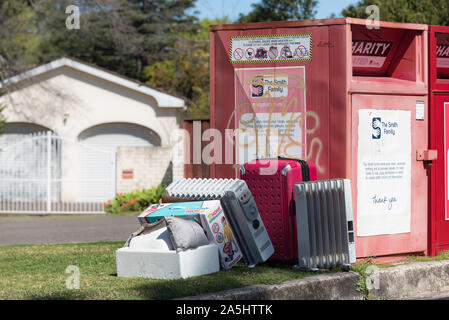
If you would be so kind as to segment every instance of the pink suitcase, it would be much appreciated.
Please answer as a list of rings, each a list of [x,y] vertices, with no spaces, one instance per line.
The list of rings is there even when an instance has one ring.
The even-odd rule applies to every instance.
[[[296,211],[294,199],[294,184],[298,182],[317,180],[317,171],[316,167],[313,163],[300,160],[280,158],[279,159],[259,160],[255,160],[244,164],[241,173],[241,177],[247,184],[253,196],[264,224],[274,247],[275,251],[269,260],[288,261],[297,260],[298,254],[296,224]]]

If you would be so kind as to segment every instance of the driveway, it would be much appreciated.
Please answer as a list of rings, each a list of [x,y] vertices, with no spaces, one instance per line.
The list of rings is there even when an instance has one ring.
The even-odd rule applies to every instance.
[[[13,217],[9,216],[3,217],[0,216],[0,245],[27,244],[71,243],[76,242],[118,241],[125,241],[131,233],[137,230],[140,225],[136,216],[90,216],[38,216],[34,217],[24,216]]]

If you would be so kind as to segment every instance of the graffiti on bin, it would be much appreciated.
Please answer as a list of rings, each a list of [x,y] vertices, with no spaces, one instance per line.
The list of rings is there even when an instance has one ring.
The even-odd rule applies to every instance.
[[[317,136],[311,136],[320,128],[320,117],[315,111],[300,110],[300,105],[297,96],[290,97],[282,96],[282,88],[288,89],[290,88],[305,89],[305,83],[302,77],[276,71],[271,72],[271,74],[266,72],[254,75],[249,78],[245,84],[251,87],[251,98],[264,98],[253,102],[247,101],[236,104],[235,108],[228,121],[226,129],[231,129],[231,125],[234,119],[236,125],[235,134],[243,133],[250,134],[254,139],[241,143],[231,136],[225,135],[229,142],[234,144],[235,148],[248,148],[254,146],[259,154],[268,156],[268,148],[265,144],[265,150],[260,150],[258,135],[259,130],[256,123],[258,112],[263,108],[267,109],[267,100],[268,102],[268,123],[265,134],[267,138],[272,133],[277,134],[276,129],[272,128],[273,120],[273,115],[277,106],[282,105],[281,115],[288,117],[287,126],[283,133],[279,134],[279,141],[277,151],[277,155],[283,155],[290,158],[298,158],[289,152],[289,149],[295,147],[305,149],[304,160],[310,161],[314,161],[320,174],[324,172],[324,168],[320,163],[320,159],[323,149],[323,141]],[[277,81],[277,91],[263,90],[261,80],[266,78],[277,79],[289,78],[294,85]],[[298,141],[292,134],[294,125],[298,127],[307,137],[311,138],[307,145],[307,141]],[[250,110],[251,118],[244,118],[244,110]],[[306,120],[314,125],[310,127],[306,127]],[[241,165],[237,164],[233,166],[238,169]]]

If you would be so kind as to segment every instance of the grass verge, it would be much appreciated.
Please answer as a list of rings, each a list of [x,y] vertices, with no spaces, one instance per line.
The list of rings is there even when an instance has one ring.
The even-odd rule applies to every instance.
[[[0,248],[0,299],[111,299],[115,300],[124,299],[128,300],[141,299],[169,299],[203,294],[253,285],[264,284],[275,284],[291,280],[299,279],[317,274],[294,270],[288,265],[269,263],[262,264],[254,268],[249,268],[243,265],[237,265],[230,270],[193,278],[176,280],[163,280],[132,278],[120,278],[116,276],[115,250],[123,246],[123,241],[117,242],[106,242],[71,244],[27,245],[4,246]],[[375,264],[369,260],[351,266],[352,271],[359,273],[363,278],[358,284],[358,290],[364,294],[365,299],[369,299],[369,291],[366,286],[366,269]],[[70,275],[64,272],[69,265],[76,265],[80,271],[80,289],[71,290],[66,288],[66,281]],[[402,264],[449,259],[449,250],[436,257],[411,256]],[[395,265],[375,265],[380,268],[387,268]],[[328,272],[339,272],[338,268]]]
[[[298,279],[315,274],[293,270],[291,266],[270,263],[266,263],[253,268],[242,265],[237,265],[230,270],[193,278],[176,280],[161,280],[134,278],[120,278],[116,276],[115,250],[124,244],[120,242],[108,242],[73,244],[29,245],[21,245],[0,247],[0,299],[125,299],[129,300],[138,299],[168,299],[202,294],[258,284],[275,284],[290,280]],[[80,271],[80,288],[71,290],[66,288],[66,280],[71,275],[64,272],[69,265],[76,265]]]
[[[371,258],[369,258],[352,266],[351,265],[351,270],[360,274],[361,279],[357,284],[357,291],[361,292],[366,300],[370,300],[370,291],[367,286],[367,278],[369,275],[367,271],[370,266],[375,266],[380,269],[387,268],[414,263],[433,261],[449,260],[449,251],[445,251],[434,257],[430,257],[419,255],[413,255],[407,256],[406,260],[399,263],[391,264],[375,264]]]

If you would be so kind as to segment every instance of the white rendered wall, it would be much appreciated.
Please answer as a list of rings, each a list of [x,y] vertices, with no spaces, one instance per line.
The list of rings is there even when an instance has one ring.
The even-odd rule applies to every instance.
[[[119,123],[136,124],[152,130],[158,138],[162,147],[171,147],[170,135],[178,129],[182,128],[183,111],[179,108],[160,108],[154,98],[144,94],[68,67],[63,67],[35,77],[31,81],[27,80],[12,91],[0,98],[0,105],[5,105],[6,107],[3,113],[9,123],[17,122],[28,123],[34,123],[49,129],[58,135],[77,142],[81,134],[98,125],[109,123]],[[74,152],[75,148],[65,147],[62,156],[62,179],[77,179],[77,171],[73,169],[77,156]],[[77,197],[72,191],[74,186],[67,185],[62,187],[64,200],[68,201]],[[176,173],[183,172],[183,167],[176,167]]]

